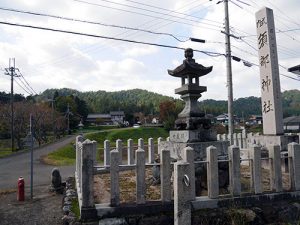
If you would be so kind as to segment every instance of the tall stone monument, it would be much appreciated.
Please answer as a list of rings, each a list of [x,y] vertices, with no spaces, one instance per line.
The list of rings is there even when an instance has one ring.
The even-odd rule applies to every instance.
[[[287,150],[287,144],[291,142],[298,141],[297,135],[284,135],[281,91],[280,84],[278,60],[276,38],[274,21],[273,10],[265,7],[256,13],[257,43],[258,43],[259,63],[260,70],[261,92],[262,110],[263,120],[263,135],[250,137],[248,139],[248,145],[254,144],[258,144],[265,147],[269,145],[280,145],[282,150]]]
[[[206,155],[206,148],[212,145],[219,149],[219,154],[225,154],[229,145],[227,141],[217,141],[216,132],[211,129],[211,122],[200,109],[198,105],[198,100],[201,96],[201,93],[206,92],[207,88],[204,86],[200,86],[199,77],[206,75],[212,71],[212,67],[204,67],[203,65],[196,63],[193,57],[193,50],[189,48],[185,50],[185,59],[182,64],[173,70],[168,70],[169,75],[181,78],[181,87],[175,89],[175,93],[180,95],[185,103],[184,109],[180,112],[176,121],[175,122],[175,130],[170,130],[170,140],[161,142],[160,145],[160,149],[169,149],[171,152],[171,157],[175,159],[182,159],[183,149],[188,146],[193,148],[195,151],[194,155],[196,159],[205,159]]]
[[[256,13],[256,20],[257,36],[259,59],[261,90],[262,111],[263,119],[263,129],[264,135],[283,135],[283,123],[282,104],[280,84],[276,39],[273,12],[271,9],[265,7]]]

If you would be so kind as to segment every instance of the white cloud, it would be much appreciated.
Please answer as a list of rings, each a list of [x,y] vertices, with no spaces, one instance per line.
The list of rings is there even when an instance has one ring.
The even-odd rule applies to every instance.
[[[175,97],[174,89],[180,86],[180,80],[167,75],[167,69],[173,69],[180,64],[184,58],[183,51],[156,47],[140,45],[88,37],[0,25],[0,68],[7,67],[9,57],[16,57],[17,66],[23,73],[26,79],[38,93],[48,88],[61,87],[67,87],[84,91],[95,90],[119,90],[137,88],[141,88]],[[179,10],[178,12],[206,18],[198,23],[194,23],[195,17],[186,17],[191,20],[178,19],[177,16],[185,17],[183,14],[172,14],[174,16],[152,15],[180,21],[176,23],[148,17],[85,4],[69,0],[31,0],[27,1],[15,0],[10,1],[4,0],[2,6],[63,16],[86,20],[150,30],[178,34],[183,39],[194,37],[207,40],[205,44],[191,42],[179,43],[170,37],[131,31],[109,27],[72,22],[45,17],[40,17],[1,11],[0,14],[5,21],[77,31],[106,36],[171,45],[176,45],[180,47],[191,47],[198,50],[225,53],[224,35],[219,31],[223,28],[224,14],[224,5],[213,2],[204,1],[169,0],[161,1],[157,0],[141,2],[172,10]],[[288,5],[284,0],[273,2],[264,0],[247,6],[242,4],[243,10],[229,2],[230,22],[233,34],[237,36],[245,36],[255,34],[255,18],[254,13],[266,3],[271,9],[273,5],[277,28],[281,30],[294,28],[300,26],[296,20],[300,3],[296,0],[291,0]],[[224,56],[212,57],[196,52],[194,53],[197,62],[206,66],[214,66],[212,73],[200,78],[200,84],[207,87],[208,91],[204,93],[202,98],[227,99],[226,76],[226,65]],[[259,69],[254,66],[250,68],[243,66],[242,62],[232,62],[233,76],[234,98],[260,95]],[[299,64],[300,32],[288,32],[284,34],[278,34],[277,39],[280,64],[285,67],[289,67]],[[247,37],[243,39],[254,48],[250,47],[244,42],[231,38],[232,48],[232,54],[253,63],[257,63],[256,37]],[[281,85],[283,90],[298,88],[298,82],[281,76]],[[9,91],[9,77],[0,76],[0,89]],[[295,75],[287,73],[284,69],[280,68],[281,73],[293,76]],[[114,0],[126,4],[131,3],[121,0]],[[195,25],[180,24],[179,22],[186,22]],[[22,89],[16,87],[16,91],[23,93]],[[105,4],[99,0],[90,2]],[[123,6],[122,9],[137,11]],[[171,12],[161,10],[166,14]],[[213,24],[217,26],[210,26],[206,24]],[[144,11],[145,14],[152,14]]]

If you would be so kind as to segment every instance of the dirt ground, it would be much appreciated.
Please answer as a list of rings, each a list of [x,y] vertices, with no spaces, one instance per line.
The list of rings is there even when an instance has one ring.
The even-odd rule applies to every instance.
[[[55,225],[62,224],[62,219],[63,213],[61,207],[62,203],[63,195],[53,193],[48,191],[49,186],[47,185],[39,186],[35,188],[33,193],[34,197],[31,201],[29,190],[26,190],[25,197],[25,201],[21,202],[17,201],[17,193],[13,190],[8,190],[12,193],[6,193],[0,192],[0,224],[4,225]]]

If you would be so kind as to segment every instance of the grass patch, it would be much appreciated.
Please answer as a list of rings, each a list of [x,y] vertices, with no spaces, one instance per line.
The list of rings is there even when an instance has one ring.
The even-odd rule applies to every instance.
[[[80,130],[77,130],[82,133],[86,133],[98,131],[101,131],[113,129],[118,129],[118,127],[114,125],[107,125],[103,126],[87,126]]]
[[[10,149],[5,149],[1,148],[0,151],[0,158],[2,158],[3,157],[11,154],[15,152],[10,151],[12,150]]]
[[[131,138],[131,140],[132,138],[134,143],[137,143],[139,138],[143,138],[146,143],[150,137],[154,138],[154,142],[157,142],[157,138],[160,137],[166,138],[169,134],[168,133],[165,129],[159,127],[151,128],[142,127],[138,128],[132,128],[116,129],[114,130],[88,134],[84,137],[91,140],[94,140],[98,142],[98,147],[102,148],[103,147],[103,143],[106,139],[107,140],[111,141],[112,146],[114,146],[114,142],[118,139],[120,139],[124,142]]]
[[[124,146],[129,138],[133,139],[134,143],[137,144],[139,138],[143,138],[146,143],[150,137],[154,138],[154,142],[157,142],[157,138],[160,137],[166,138],[168,136],[168,132],[162,128],[154,127],[156,128],[146,128],[140,127],[142,128],[126,128],[103,131],[87,134],[85,135],[85,139],[88,139],[97,141],[97,161],[102,163],[103,159],[99,157],[101,154],[99,153],[103,151],[103,144],[105,140],[111,141],[111,147],[115,147],[115,140],[120,139],[124,142]],[[49,154],[42,159],[47,164],[58,166],[67,165],[71,165],[75,163],[76,157],[76,153],[74,149],[73,142]]]
[[[74,149],[74,143],[71,143],[67,145],[53,152],[52,152],[43,158],[43,161],[47,164],[59,166],[64,165],[72,165],[75,163],[76,157],[76,153]]]
[[[71,204],[71,210],[75,215],[78,220],[80,217],[80,212],[79,205],[77,197],[76,199],[72,199]]]

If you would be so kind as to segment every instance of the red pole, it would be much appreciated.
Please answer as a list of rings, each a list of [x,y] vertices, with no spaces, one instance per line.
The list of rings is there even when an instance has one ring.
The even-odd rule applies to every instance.
[[[25,192],[24,194],[25,184],[24,179],[23,177],[19,177],[18,181],[18,185],[17,198],[18,201],[24,201],[25,199]]]

